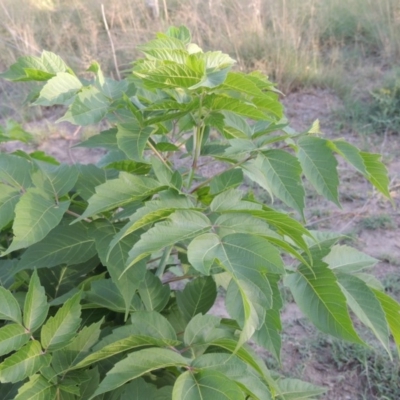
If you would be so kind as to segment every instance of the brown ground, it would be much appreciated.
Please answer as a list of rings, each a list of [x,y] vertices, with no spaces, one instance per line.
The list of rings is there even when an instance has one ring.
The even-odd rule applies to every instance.
[[[290,94],[283,100],[291,125],[298,131],[308,128],[314,120],[319,119],[322,130],[330,139],[343,136],[349,141],[368,151],[381,153],[388,168],[391,181],[391,190],[397,209],[381,196],[372,190],[370,185],[355,172],[341,162],[339,168],[342,179],[341,194],[342,210],[316,195],[308,197],[308,223],[310,228],[331,230],[349,235],[355,240],[351,243],[368,254],[381,260],[373,271],[379,279],[400,275],[400,242],[399,238],[400,220],[400,139],[398,135],[368,137],[358,134],[338,132],[334,114],[342,105],[340,100],[331,92],[324,90],[309,90]],[[322,346],[318,348],[319,354],[307,347],[310,336],[315,335],[314,331],[306,322],[295,304],[289,302],[282,314],[284,326],[283,361],[282,370],[286,373],[320,385],[326,386],[331,389],[323,400],[349,400],[363,399],[357,393],[362,384],[356,370],[340,371],[329,365],[329,356]],[[53,125],[55,118],[51,116],[49,122],[29,123],[26,127],[27,131],[39,133],[38,143],[33,146],[22,146],[26,151],[35,148],[45,151],[63,162],[91,163],[96,161],[102,153],[98,150],[71,147],[80,141],[84,133],[67,124]],[[222,316],[225,312],[223,301],[219,301],[212,311]],[[6,152],[22,147],[14,143],[8,143],[1,146]]]

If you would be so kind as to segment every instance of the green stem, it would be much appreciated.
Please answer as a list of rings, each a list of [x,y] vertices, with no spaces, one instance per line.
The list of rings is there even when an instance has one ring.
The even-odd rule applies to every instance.
[[[147,142],[147,144],[152,150],[155,154],[163,163],[168,169],[169,171],[173,172],[169,165],[168,164],[164,159],[162,156],[152,144],[149,139]]]
[[[228,168],[216,174],[211,177],[200,183],[188,192],[191,194],[195,192],[200,188],[208,184],[211,180],[220,175],[237,167],[248,161],[253,157],[251,156],[250,156],[245,159],[233,165],[232,165]]]

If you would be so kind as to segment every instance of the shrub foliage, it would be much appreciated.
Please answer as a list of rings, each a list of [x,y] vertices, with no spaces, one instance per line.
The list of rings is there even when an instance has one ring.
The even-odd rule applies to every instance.
[[[279,360],[281,343],[281,283],[289,287],[298,306],[322,332],[356,343],[362,343],[348,310],[373,332],[384,348],[391,353],[390,334],[400,350],[400,305],[383,292],[378,283],[362,271],[377,261],[353,248],[338,244],[340,235],[308,231],[304,226],[305,194],[303,176],[323,196],[339,206],[336,156],[342,157],[389,198],[387,172],[378,155],[365,153],[343,140],[330,140],[321,136],[317,124],[304,133],[289,129],[276,89],[264,74],[233,72],[234,60],[220,52],[203,52],[192,40],[186,27],[172,28],[140,47],[145,57],[134,62],[131,72],[120,82],[104,76],[97,62],[88,68],[91,77],[80,78],[55,54],[44,51],[41,57],[22,57],[1,77],[13,81],[38,81],[41,88],[30,97],[33,104],[43,106],[64,105],[69,108],[61,119],[77,125],[101,124],[107,128],[79,145],[90,148],[104,148],[105,154],[96,165],[66,165],[40,152],[28,154],[22,151],[0,155],[0,226],[1,230],[0,289],[0,398],[5,399],[121,399],[304,399],[323,393],[324,389],[271,372],[247,343],[252,340]],[[245,184],[252,181],[291,211],[278,210],[277,205],[261,203]],[[223,291],[228,318],[208,313]],[[2,140],[14,139],[3,133]]]

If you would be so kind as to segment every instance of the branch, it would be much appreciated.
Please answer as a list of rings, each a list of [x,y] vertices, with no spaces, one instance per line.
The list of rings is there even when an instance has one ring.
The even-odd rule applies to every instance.
[[[121,81],[121,76],[119,70],[116,56],[115,49],[111,35],[106,18],[103,4],[101,4],[101,7],[103,20],[105,27],[110,43],[112,51],[113,59],[116,72],[119,81],[120,79]]]

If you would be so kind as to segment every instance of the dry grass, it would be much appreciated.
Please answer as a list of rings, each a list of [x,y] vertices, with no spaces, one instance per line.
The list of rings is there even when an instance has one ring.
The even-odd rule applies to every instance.
[[[386,70],[400,54],[400,1],[394,0],[303,0],[160,0],[160,18],[154,20],[144,0],[12,0],[0,0],[0,70],[5,69],[21,55],[39,54],[42,49],[50,50],[62,56],[73,68],[85,69],[93,59],[98,60],[106,71],[115,74],[110,45],[101,14],[101,4],[104,3],[105,11],[116,49],[116,54],[120,70],[125,70],[137,55],[135,47],[149,39],[158,31],[163,31],[171,24],[186,24],[192,31],[194,40],[206,49],[219,49],[229,53],[238,60],[238,67],[244,69],[262,69],[286,92],[308,85],[331,87],[339,91],[348,88],[345,71],[356,71],[368,62]],[[14,96],[5,91],[7,99]]]

